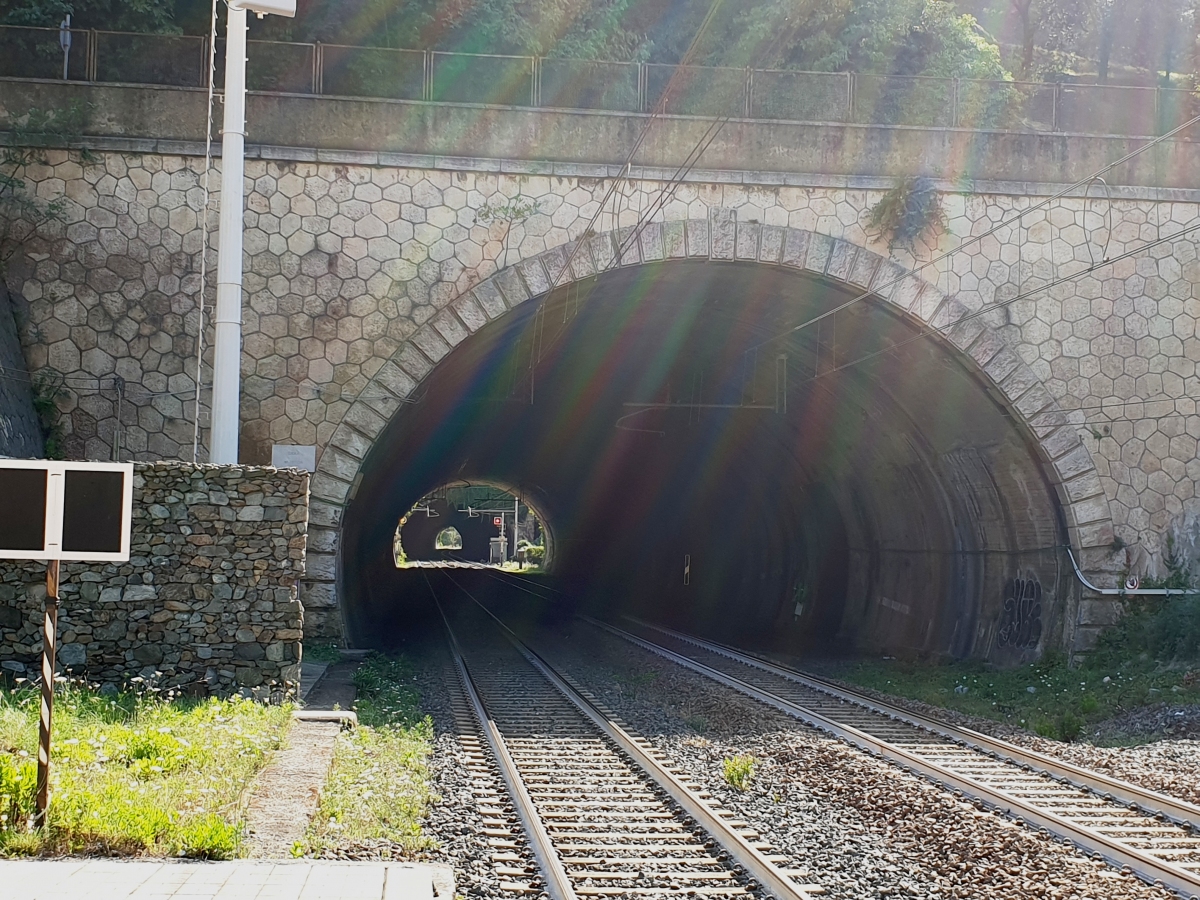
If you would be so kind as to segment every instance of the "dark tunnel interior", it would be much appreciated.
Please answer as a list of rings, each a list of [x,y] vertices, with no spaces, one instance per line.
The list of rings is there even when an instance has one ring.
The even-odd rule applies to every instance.
[[[614,270],[525,304],[466,339],[442,360],[375,443],[345,517],[339,576],[348,636],[356,646],[385,646],[430,616],[422,573],[393,566],[392,542],[398,519],[423,495],[443,485],[464,482],[507,486],[536,507],[553,551],[546,580],[569,607],[608,617],[629,613],[736,643],[791,652],[877,650],[900,653],[1005,658],[1036,653],[1038,646],[1000,646],[995,633],[1006,578],[1035,570],[1044,585],[1044,635],[1054,629],[1067,587],[1059,556],[1065,533],[1060,505],[1029,433],[967,357],[937,337],[918,337],[917,325],[884,302],[871,297],[808,328],[794,326],[855,296],[849,287],[792,271],[754,264],[678,261]]]

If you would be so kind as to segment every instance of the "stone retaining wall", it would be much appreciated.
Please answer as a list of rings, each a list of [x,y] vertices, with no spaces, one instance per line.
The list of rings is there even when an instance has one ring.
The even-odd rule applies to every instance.
[[[1034,205],[1051,185],[980,183],[967,193],[943,183],[944,229],[913,252],[889,248],[868,220],[887,183],[708,169],[691,173],[628,254],[632,265],[674,256],[798,266],[856,290],[880,289],[879,276],[940,259],[890,291],[887,301],[913,321],[948,330],[948,315],[970,319],[970,339],[962,344],[993,384],[1007,382],[1030,433],[1062,483],[1060,497],[1077,525],[1081,566],[1098,585],[1116,585],[1118,571],[1163,575],[1169,530],[1200,513],[1200,407],[1200,253],[1193,228],[1200,225],[1200,194],[1164,188],[1074,192],[1000,229],[997,224]],[[316,446],[305,596],[307,637],[344,639],[337,580],[343,515],[356,494],[359,469],[379,433],[435,365],[472,333],[548,287],[568,243],[582,236],[612,185],[605,166],[567,176],[556,163],[526,159],[424,159],[275,147],[275,159],[247,160],[240,460],[264,465],[276,444]],[[190,457],[194,435],[203,159],[181,152],[95,151],[88,160],[58,148],[24,173],[37,197],[66,197],[63,221],[28,243],[9,276],[30,305],[21,338],[31,373],[60,372],[68,385],[58,402],[65,453],[80,458],[108,458],[116,438],[128,458]],[[613,264],[625,233],[658,198],[666,170],[640,169],[621,180],[617,211],[605,211],[573,267],[580,280]],[[1100,601],[1082,607],[1080,626],[1097,627],[1111,615],[1111,604]],[[783,229],[814,248],[805,261],[780,254]],[[495,216],[518,202],[537,207],[524,221]],[[216,227],[219,169],[211,177],[210,238]],[[200,442],[207,440],[207,390],[201,392]],[[210,313],[216,260],[210,246],[207,293]]]
[[[127,563],[63,563],[58,658],[60,669],[84,675],[94,682],[120,684],[133,676],[156,677],[159,684],[198,693],[227,694],[244,689],[277,699],[294,693],[299,680],[303,615],[296,584],[304,569],[308,513],[308,474],[293,470],[161,462],[136,464],[131,557]],[[39,668],[45,563],[0,560],[0,666],[9,676],[35,677]]]

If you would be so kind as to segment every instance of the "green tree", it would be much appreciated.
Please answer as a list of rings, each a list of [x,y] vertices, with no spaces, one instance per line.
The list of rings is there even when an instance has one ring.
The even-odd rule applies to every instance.
[[[624,24],[631,0],[412,0],[401,5],[392,0],[343,0],[334,2],[313,3],[299,10],[296,23],[277,22],[274,29],[290,29],[299,39],[398,48],[428,48],[483,53],[629,59],[637,54],[644,40]]]
[[[951,3],[940,0],[773,0],[748,7],[734,6],[716,20],[705,39],[701,57],[707,64],[829,71],[852,71],[885,75],[937,75],[948,77],[1002,79],[1006,76],[997,46],[981,32],[973,17],[960,14]]]
[[[1102,82],[1108,79],[1110,63],[1115,62],[1161,75],[1163,82],[1169,85],[1172,73],[1194,71],[1198,12],[1196,0],[1157,0],[1153,3],[1132,2],[1128,0],[1107,0],[1102,4],[1097,37],[1097,75]]]
[[[1037,73],[1036,52],[1039,48],[1051,55],[1077,51],[1083,46],[1100,18],[1102,0],[994,0],[989,6],[992,14],[1002,20],[1006,17],[1012,19],[1020,49],[1018,72],[1022,78],[1033,78]]]
[[[68,13],[72,14],[72,26],[78,28],[118,31],[174,33],[178,31],[176,0],[0,0],[0,22],[5,24],[47,27],[57,27]]]

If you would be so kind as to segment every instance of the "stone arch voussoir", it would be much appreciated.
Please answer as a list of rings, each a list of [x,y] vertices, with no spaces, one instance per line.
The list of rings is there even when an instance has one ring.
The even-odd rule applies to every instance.
[[[708,218],[652,223],[631,243],[631,228],[585,236],[564,277],[558,279],[575,245],[559,246],[509,266],[458,295],[421,327],[383,365],[351,405],[325,448],[311,482],[312,503],[304,597],[306,609],[333,612],[337,605],[338,554],[343,511],[355,494],[363,461],[393,415],[444,357],[472,334],[526,301],[547,292],[557,278],[560,285],[586,279],[610,268],[671,260],[701,259],[741,261],[792,268],[841,282],[858,291],[870,291],[921,325],[936,327],[946,341],[972,360],[1029,430],[1060,498],[1072,546],[1084,552],[1109,546],[1113,539],[1112,515],[1091,455],[1068,416],[1021,357],[969,305],[872,250],[849,241],[801,229],[737,221],[733,210],[713,209]]]

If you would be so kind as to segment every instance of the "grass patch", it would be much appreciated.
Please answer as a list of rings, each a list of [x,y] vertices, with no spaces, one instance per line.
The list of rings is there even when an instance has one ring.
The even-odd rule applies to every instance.
[[[621,692],[636,698],[641,688],[652,685],[657,679],[660,674],[656,671],[651,670],[639,673],[627,673],[619,672],[614,675],[614,679],[620,687]]]
[[[242,838],[242,794],[271,751],[281,744],[291,713],[291,706],[265,706],[251,700],[188,700],[163,698],[151,692],[103,697],[79,685],[60,686],[55,705],[51,803],[48,826],[35,832],[27,831],[34,803],[39,692],[34,689],[0,690],[0,855],[54,855],[72,853],[174,856],[225,859],[239,855]]]
[[[435,799],[430,786],[428,761],[433,749],[433,722],[421,713],[412,670],[406,659],[372,654],[356,672],[358,728],[339,737],[330,774],[317,813],[304,841],[295,848],[297,855],[317,855],[336,846],[383,840],[398,846],[402,855],[415,855],[435,845],[420,827]]]
[[[1063,741],[1074,740],[1095,724],[1135,709],[1165,703],[1180,705],[1200,703],[1200,594],[1162,598],[1129,598],[1123,618],[1102,634],[1096,648],[1071,667],[1062,654],[1048,654],[1037,663],[1009,670],[994,669],[979,661],[925,664],[895,660],[864,660],[822,667],[824,673],[868,688],[1027,728],[1045,737]]]
[[[753,778],[757,761],[755,757],[747,755],[740,755],[732,757],[726,757],[723,761],[723,773],[725,781],[730,785],[738,790],[746,790]]]
[[[1200,703],[1200,672],[1182,665],[1158,663],[1147,657],[1116,661],[1088,660],[1075,669],[1068,666],[1065,657],[1052,655],[1035,664],[1010,670],[997,670],[975,661],[929,664],[882,660],[865,660],[822,668],[826,674],[864,687],[1028,729],[1050,739],[1072,741],[1093,725],[1134,709],[1160,703],[1185,704]]]
[[[330,664],[340,662],[342,658],[340,650],[335,643],[329,642],[305,643],[303,650],[303,654],[305,662],[326,663]]]

